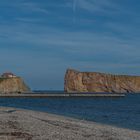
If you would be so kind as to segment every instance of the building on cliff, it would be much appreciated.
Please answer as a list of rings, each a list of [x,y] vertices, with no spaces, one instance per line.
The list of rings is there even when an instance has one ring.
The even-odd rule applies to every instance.
[[[5,72],[7,73],[3,73],[1,76],[1,78],[10,78],[17,77],[17,76],[10,72]]]
[[[31,92],[31,90],[25,83],[21,77],[17,76],[10,72],[5,72],[7,73],[3,73],[0,78],[0,94],[6,93],[5,94],[11,93],[9,94],[14,93],[26,93]]]

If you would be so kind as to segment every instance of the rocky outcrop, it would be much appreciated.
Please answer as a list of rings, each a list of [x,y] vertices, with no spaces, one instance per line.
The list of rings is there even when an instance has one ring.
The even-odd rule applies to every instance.
[[[5,94],[8,93],[6,94],[11,93],[21,93],[30,92],[31,90],[30,89],[24,82],[20,77],[14,77],[10,78],[0,78],[0,94],[5,93]]]
[[[118,93],[140,93],[140,76],[136,76],[118,75],[107,74],[95,72],[80,72],[75,70],[69,69],[66,72],[65,76],[65,80],[64,89],[66,92],[101,92]]]

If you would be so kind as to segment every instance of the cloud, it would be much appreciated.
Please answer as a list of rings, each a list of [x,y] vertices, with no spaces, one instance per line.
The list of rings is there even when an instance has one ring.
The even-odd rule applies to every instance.
[[[75,15],[77,3],[77,0],[73,0],[73,12]]]
[[[117,5],[116,5],[110,0],[99,1],[95,0],[79,0],[78,3],[79,8],[86,10],[90,12],[108,12],[106,11],[110,10],[108,11],[113,10],[111,11],[116,10],[118,9]]]
[[[3,2],[0,2],[1,3],[1,7],[4,7],[2,8],[4,13],[6,12],[4,11],[11,12],[12,12],[12,15],[14,11],[17,12],[15,15],[18,15],[22,13],[24,14],[27,13],[33,13],[31,14],[37,13],[48,14],[48,10],[40,3],[40,4],[33,1],[28,2],[30,1],[18,0],[14,0],[14,2],[12,2],[8,0],[7,0]]]
[[[38,12],[46,14],[48,14],[48,11],[41,5],[37,4],[33,2],[24,2],[20,4],[21,10],[22,8],[25,12],[27,10],[31,12]]]
[[[77,0],[73,0],[73,21],[75,24],[75,17],[77,4]]]
[[[133,57],[139,56],[139,46],[138,39],[136,43],[136,38],[132,38],[131,40],[122,38],[121,37],[117,37],[112,34],[108,33],[98,33],[82,31],[70,31],[60,30],[56,28],[41,26],[30,24],[28,22],[27,26],[26,24],[18,24],[14,26],[9,26],[11,27],[4,25],[5,26],[0,26],[1,34],[0,32],[1,37],[0,41],[4,43],[8,42],[20,44],[25,44],[33,46],[34,49],[47,50],[47,49],[53,52],[60,51],[62,55],[66,53],[75,55],[75,57],[79,55],[79,57],[83,55],[96,56],[96,57],[101,54],[105,54],[106,53],[110,55],[112,54],[124,57],[126,56],[127,60],[131,55],[131,59]],[[23,47],[19,45],[16,49]]]

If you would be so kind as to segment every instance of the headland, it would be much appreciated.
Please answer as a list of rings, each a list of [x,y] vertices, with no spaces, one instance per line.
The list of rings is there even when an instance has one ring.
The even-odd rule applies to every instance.
[[[78,93],[85,92],[103,93],[140,93],[140,76],[121,75],[116,75],[103,73],[95,72],[82,72],[75,70],[71,69],[67,69],[65,76],[65,79],[64,90],[69,93],[70,92],[80,92]]]
[[[24,81],[21,77],[17,76],[12,73],[5,73],[1,75],[0,78],[0,94],[11,94],[15,93],[19,94],[20,93],[31,92],[30,88],[26,85]]]

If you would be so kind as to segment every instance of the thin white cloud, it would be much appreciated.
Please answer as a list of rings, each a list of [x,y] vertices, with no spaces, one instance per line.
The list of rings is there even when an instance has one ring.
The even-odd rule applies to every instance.
[[[73,0],[73,20],[74,24],[76,21],[76,16],[75,18],[76,14],[76,10],[77,4],[77,0]]]
[[[75,14],[76,13],[77,1],[78,0],[73,0],[73,13]]]
[[[110,9],[115,10],[119,8],[114,4],[114,2],[113,4],[111,0],[102,0],[104,1],[96,0],[79,0],[78,2],[78,6],[81,8],[86,10],[90,12],[108,12],[106,11]]]
[[[31,12],[40,12],[41,13],[48,14],[48,11],[41,5],[31,2],[24,2],[20,4],[22,6],[20,6],[24,11],[27,10]]]
[[[118,55],[126,56],[126,58],[139,56],[139,52],[140,50],[139,46],[140,44],[138,40],[136,42],[136,38],[132,38],[132,40],[125,40],[121,38],[111,35],[113,34],[103,33],[97,33],[81,31],[70,31],[72,32],[58,30],[58,29],[42,26],[43,27],[38,27],[34,25],[30,24],[20,24],[22,25],[10,26],[5,26],[7,25],[0,26],[1,33],[0,34],[1,39],[0,40],[2,42],[10,42],[32,44],[32,46],[39,46],[39,48],[44,50],[50,47],[59,48],[66,53],[77,53],[82,55],[86,54],[87,55],[97,55],[101,53],[99,52],[106,52],[110,54],[116,53],[116,55],[120,56]]]
[[[116,1],[110,0],[78,0],[77,5],[77,7],[82,9],[83,10],[87,11],[94,14],[98,14],[99,13],[104,15],[102,16],[122,15],[122,14],[125,15],[133,15],[133,17],[136,13],[133,11],[131,11],[124,6],[123,6]]]
[[[9,12],[11,10],[17,10],[17,13],[20,13],[21,11],[25,13],[30,12],[37,12],[41,13],[48,14],[48,11],[42,4],[36,3],[33,1],[32,2],[20,0],[16,0],[13,2],[12,0],[12,2],[8,0],[9,1],[1,2],[1,7],[8,8]]]

